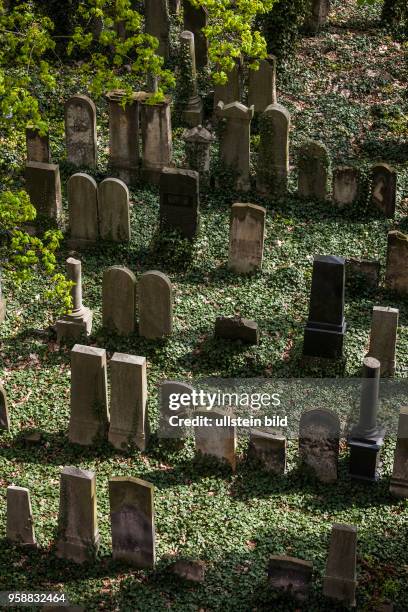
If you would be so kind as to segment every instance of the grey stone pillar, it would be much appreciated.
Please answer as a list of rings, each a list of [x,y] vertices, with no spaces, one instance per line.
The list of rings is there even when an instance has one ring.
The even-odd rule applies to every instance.
[[[184,85],[183,90],[184,96],[187,98],[182,117],[184,122],[191,127],[200,125],[202,121],[202,99],[198,96],[195,51],[195,47],[194,34],[189,31],[185,31],[180,34],[181,74],[181,85]]]
[[[92,311],[88,308],[83,306],[82,299],[82,285],[81,262],[71,257],[66,260],[66,266],[68,279],[75,283],[71,289],[71,295],[73,303],[72,312],[59,319],[56,324],[57,332],[57,340],[60,341],[68,338],[77,339],[82,335],[90,335],[92,328]]]

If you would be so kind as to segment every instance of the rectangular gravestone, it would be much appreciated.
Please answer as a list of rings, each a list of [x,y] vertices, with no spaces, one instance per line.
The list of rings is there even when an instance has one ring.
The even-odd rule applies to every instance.
[[[358,200],[359,194],[360,174],[359,169],[352,167],[343,166],[335,168],[333,175],[333,202],[340,208],[351,205]]]
[[[195,237],[198,231],[199,223],[199,175],[196,171],[181,169],[169,168],[165,168],[161,174],[160,181],[160,224],[162,231],[176,230],[184,237],[191,239]]]
[[[400,410],[399,421],[396,447],[394,455],[394,459],[393,470],[390,483],[390,494],[398,498],[404,499],[408,498],[408,406]]]
[[[271,432],[259,430],[252,430],[251,432],[248,450],[248,458],[258,463],[266,471],[276,475],[283,475],[286,471],[286,437]]]
[[[33,162],[50,163],[51,159],[50,154],[49,139],[49,135],[48,133],[41,135],[39,130],[34,128],[26,128],[26,140],[27,162]]]
[[[142,178],[147,182],[153,184],[160,184],[161,174],[164,169],[171,166],[173,150],[172,139],[171,106],[171,102],[168,97],[163,102],[156,104],[143,103],[141,107],[142,141]]]
[[[329,553],[327,561],[325,575],[323,581],[323,592],[325,596],[343,602],[348,606],[355,606],[355,598],[357,582],[356,576],[357,536],[357,527],[350,525],[338,524],[334,524],[332,530]]]
[[[313,566],[311,562],[283,555],[274,555],[270,557],[268,569],[268,580],[269,584],[272,588],[285,594],[289,594],[299,601],[305,601],[308,597],[312,581]]]
[[[26,164],[25,174],[26,182],[26,189],[30,197],[31,202],[35,208],[38,215],[42,215],[49,219],[57,221],[60,219],[62,212],[62,204],[60,174],[58,165],[38,162],[30,162]]]
[[[30,494],[29,489],[17,486],[7,486],[7,524],[6,535],[8,540],[19,546],[33,547],[37,547],[34,530]]]
[[[234,189],[247,192],[251,190],[250,171],[250,156],[251,122],[255,112],[253,107],[248,108],[239,102],[233,102],[225,105],[223,101],[219,101],[216,110],[216,114],[220,121],[220,137],[219,156],[222,167],[232,173]]]
[[[266,58],[260,61],[258,70],[249,69],[248,99],[248,105],[252,106],[253,104],[255,113],[263,113],[269,105],[276,104],[277,100],[276,91],[276,57],[269,55]]]
[[[193,413],[193,417],[200,416],[208,419],[213,425],[207,427],[202,420],[203,425],[194,427],[195,445],[198,454],[211,456],[228,463],[234,472],[236,468],[236,453],[237,439],[235,426],[224,424],[224,417],[227,413],[221,410],[213,410],[209,411],[201,410]]]
[[[0,385],[0,430],[4,430],[8,431],[10,428],[10,422],[8,408],[7,396],[5,391],[2,385]]]
[[[178,424],[178,419],[172,420],[172,417],[183,417],[189,414],[192,407],[192,394],[194,390],[192,386],[178,381],[163,381],[160,386],[160,415],[158,436],[161,438],[176,439],[180,440],[180,447],[183,446],[184,440],[187,436],[187,428]],[[183,398],[183,404],[180,408],[174,409],[173,401],[178,403],[179,398]]]
[[[380,278],[380,272],[381,266],[379,261],[373,260],[351,258],[346,260],[346,279],[360,280],[365,285],[372,289],[376,289],[378,287]]]
[[[321,408],[317,409],[310,409],[303,412],[300,419],[299,428],[299,454],[301,461],[316,477],[320,481],[326,483],[332,483],[337,481],[340,431],[340,422],[338,416],[328,409]]]
[[[379,360],[381,365],[381,376],[393,376],[395,372],[396,362],[396,348],[399,310],[391,307],[373,306],[369,351],[368,355]]]
[[[388,244],[386,268],[385,283],[387,288],[401,295],[408,295],[408,236],[397,230],[393,230],[388,233]]]
[[[298,196],[305,198],[313,198],[322,201],[326,201],[328,190],[328,179],[330,164],[329,154],[325,145],[319,142],[308,140],[299,147],[298,158]]]
[[[240,273],[250,273],[261,269],[263,258],[264,241],[266,209],[260,206],[252,204],[234,203],[231,209],[229,252],[228,267],[235,272]]]

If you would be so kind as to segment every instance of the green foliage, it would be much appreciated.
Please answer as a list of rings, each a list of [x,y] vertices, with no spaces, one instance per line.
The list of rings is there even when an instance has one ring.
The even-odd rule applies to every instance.
[[[296,43],[299,39],[306,15],[310,9],[310,0],[278,0],[269,12],[262,20],[258,20],[258,24],[267,42],[267,47],[268,51],[280,59],[287,59],[294,49]]]
[[[406,41],[408,40],[408,4],[407,0],[384,0],[384,3],[382,13],[382,20],[389,28],[397,40]]]

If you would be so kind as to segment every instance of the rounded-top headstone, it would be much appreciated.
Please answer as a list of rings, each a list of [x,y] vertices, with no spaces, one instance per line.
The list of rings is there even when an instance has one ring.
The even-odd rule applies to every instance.
[[[172,330],[173,293],[171,283],[168,277],[160,271],[149,271],[141,275],[138,284],[137,289],[139,313],[139,332],[140,336],[150,339],[160,338],[170,335]]]
[[[112,266],[104,271],[103,278],[102,298],[103,302],[103,323],[104,327],[112,329],[122,335],[128,335],[134,332],[135,324],[136,277],[128,268],[121,266]]]
[[[97,162],[97,146],[96,123],[96,108],[94,102],[88,97],[84,95],[75,95],[67,100],[65,104],[65,128],[67,155],[68,161],[74,165],[79,166],[84,166],[95,167]]]
[[[94,242],[98,239],[98,213],[97,190],[97,184],[94,178],[85,173],[76,173],[70,177],[67,184],[69,216],[69,223],[72,239]]]
[[[128,242],[130,239],[130,221],[129,198],[129,191],[127,186],[122,180],[115,178],[107,178],[101,182],[98,188],[98,199],[99,215],[100,235],[102,239],[118,242]]]

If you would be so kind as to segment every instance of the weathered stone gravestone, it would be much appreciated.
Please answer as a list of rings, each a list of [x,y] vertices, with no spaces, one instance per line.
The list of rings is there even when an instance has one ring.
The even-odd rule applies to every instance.
[[[171,570],[174,574],[187,581],[191,582],[200,583],[204,582],[205,576],[205,563],[199,560],[195,560],[179,559],[171,566]]]
[[[388,289],[392,290],[401,295],[408,295],[408,236],[398,231],[390,231],[388,234],[388,244],[385,283]]]
[[[259,342],[259,331],[257,323],[254,321],[243,318],[238,316],[234,317],[222,317],[216,317],[214,336],[229,340],[238,340],[251,345],[257,345]]]
[[[306,30],[312,33],[317,33],[320,28],[326,23],[327,19],[330,9],[330,0],[312,0],[309,15],[305,18],[305,24]]]
[[[338,416],[329,410],[325,409],[311,409],[302,413],[299,425],[299,453],[302,463],[312,470],[317,479],[325,483],[334,483],[337,479],[337,473],[339,450],[340,428],[340,422]]]
[[[99,225],[100,237],[104,240],[108,240],[116,242],[129,242],[130,238],[130,214],[129,191],[125,183],[119,179],[115,178],[107,178],[100,183],[98,187],[98,199]]]
[[[251,430],[248,452],[248,458],[256,462],[266,471],[276,475],[283,475],[286,471],[286,438],[281,435],[266,431],[258,430]]]
[[[125,562],[139,569],[155,567],[155,542],[154,509],[153,497],[154,491],[153,485],[143,480],[131,477],[124,478],[114,477],[109,480],[110,516],[111,520],[113,559]]]
[[[305,601],[309,595],[312,579],[313,565],[311,562],[283,555],[274,555],[270,557],[268,569],[268,581],[270,586],[274,589],[290,594],[296,599],[300,601]]]
[[[7,521],[6,536],[9,541],[20,546],[37,547],[34,529],[30,495],[30,491],[26,488],[15,486],[7,486]]]
[[[99,535],[97,523],[97,511],[96,482],[95,475],[92,471],[80,469],[76,467],[66,467],[61,471],[60,486],[60,500],[58,522],[58,536],[56,550],[57,557],[67,559],[79,563],[87,561],[93,561],[99,546]]]
[[[228,424],[224,424],[224,419],[228,412],[218,409],[209,411],[204,410],[200,410],[193,413],[194,417],[199,416],[207,419],[207,423],[212,423],[212,426],[205,426],[205,421],[202,421],[203,425],[195,426],[194,431],[196,453],[213,457],[228,463],[234,472],[236,468],[236,454],[237,440],[236,427]]]
[[[346,260],[346,279],[350,278],[359,279],[363,281],[365,285],[373,289],[378,288],[380,277],[380,270],[381,266],[379,261],[351,258]]]
[[[355,526],[342,524],[334,524],[332,529],[329,553],[326,565],[325,575],[323,579],[323,592],[325,596],[344,602],[348,606],[355,606],[355,597],[357,584],[356,573],[357,541],[357,529]]]
[[[159,40],[159,45],[156,51],[157,54],[163,57],[167,60],[169,56],[170,50],[169,35],[170,29],[168,5],[167,0],[145,0],[145,33],[155,37]]]
[[[83,305],[82,300],[82,285],[81,262],[71,257],[66,260],[66,266],[68,279],[74,283],[71,289],[71,294],[73,305],[72,312],[65,315],[56,322],[57,337],[57,341],[61,341],[68,338],[78,339],[83,335],[91,335],[93,315],[91,310]]]
[[[298,159],[298,193],[300,197],[309,198],[313,198],[324,201],[327,197],[328,189],[328,178],[330,163],[328,152],[325,146],[321,143],[311,141],[307,141],[299,148]]]
[[[26,140],[27,162],[31,162],[50,163],[51,160],[49,142],[49,135],[48,133],[41,135],[39,130],[35,128],[26,128]]]
[[[85,245],[95,243],[98,239],[99,232],[98,221],[98,207],[97,184],[94,178],[84,173],[76,173],[69,178],[67,186],[68,198],[69,222],[71,241],[78,247]]]
[[[103,275],[102,294],[102,312],[103,326],[125,336],[132,334],[135,330],[136,304],[136,277],[128,268],[120,266],[114,266],[105,270]]]
[[[359,195],[360,173],[358,169],[354,167],[341,166],[334,169],[333,176],[333,202],[340,208],[351,205],[358,200]]]
[[[181,442],[180,447],[184,442],[184,440],[187,436],[187,428],[177,423],[170,422],[171,417],[177,416],[182,418],[190,413],[192,408],[192,400],[191,396],[194,389],[192,386],[178,381],[163,381],[160,385],[159,396],[160,394],[160,412],[159,429],[158,434],[160,438],[175,439],[179,439]],[[175,410],[173,407],[173,401],[176,397],[183,398],[183,406]]]
[[[262,114],[260,118],[260,141],[258,157],[257,176],[257,190],[264,195],[281,195],[286,193],[289,170],[289,142],[290,114],[286,108],[276,103],[267,107]]]
[[[395,372],[396,361],[395,357],[396,353],[397,331],[398,327],[399,310],[394,308],[389,307],[373,306],[371,329],[368,356],[378,359],[381,365],[381,369],[380,376],[384,377],[389,376],[393,376]]]
[[[310,297],[309,314],[304,336],[303,355],[309,357],[340,359],[343,354],[344,337],[346,332],[346,322],[344,316],[345,294],[345,259],[335,256],[323,256],[319,255],[314,258],[311,293]]]
[[[153,339],[162,338],[172,333],[173,319],[173,292],[170,280],[166,275],[158,271],[148,271],[141,275],[137,287],[139,322],[139,335],[149,339]]]
[[[104,349],[76,344],[71,351],[71,408],[69,428],[69,441],[86,446],[106,438],[109,420],[107,388],[107,376],[106,353]]]
[[[9,418],[8,405],[7,396],[5,391],[2,385],[0,385],[0,430],[4,430],[8,431],[10,428],[10,422]]]
[[[165,168],[162,172],[160,178],[160,227],[161,231],[176,230],[185,238],[192,239],[196,236],[199,226],[199,175],[196,171],[171,168]]]
[[[180,34],[181,75],[180,73],[181,84],[186,91],[184,93],[187,98],[182,115],[183,120],[185,124],[191,127],[201,125],[203,114],[203,106],[201,98],[198,94],[194,35],[191,31],[185,31]]]
[[[190,31],[194,34],[195,40],[195,55],[197,68],[201,68],[208,65],[208,41],[202,29],[208,25],[208,14],[206,8],[202,7],[195,7],[187,0],[183,0],[184,30]]]
[[[172,157],[172,138],[171,115],[170,102],[167,100],[159,104],[142,104],[142,173],[143,179],[149,183],[158,184],[160,180],[160,176],[163,169],[171,165]]]
[[[109,440],[112,445],[119,450],[126,449],[129,445],[136,446],[139,450],[144,451],[148,443],[149,431],[147,412],[147,389],[146,358],[137,356],[119,353],[114,353],[110,363],[111,379],[110,392],[110,419]]]
[[[269,55],[266,59],[260,60],[259,70],[249,70],[248,99],[248,105],[252,106],[253,104],[255,113],[263,113],[268,106],[275,105],[277,101],[276,90],[276,57]]]
[[[61,187],[59,165],[37,162],[30,162],[26,164],[25,172],[26,184],[26,189],[30,197],[31,202],[35,208],[38,215],[42,215],[52,220],[57,221],[60,219],[62,211]]]
[[[228,105],[236,102],[240,102],[242,98],[241,67],[241,61],[237,60],[235,65],[231,71],[227,73],[228,81],[224,84],[215,85],[214,92],[214,109],[216,113],[219,102],[223,102],[224,105]]]
[[[202,126],[200,125],[184,132],[183,137],[185,144],[185,150],[186,154],[185,158],[186,162],[186,167],[199,173],[200,177],[200,186],[208,186],[210,175],[210,148],[215,139],[211,132]]]
[[[397,174],[394,168],[384,163],[375,165],[372,169],[372,185],[371,198],[373,206],[384,214],[388,218],[394,217],[396,205]]]
[[[94,102],[88,97],[84,95],[76,95],[67,100],[65,107],[65,134],[66,140],[67,158],[69,162],[76,166],[96,167],[97,163],[97,146],[96,123],[96,108]]]
[[[222,165],[234,174],[234,188],[243,191],[250,191],[250,126],[254,113],[253,107],[248,108],[239,102],[234,102],[226,105],[222,102],[219,102],[217,108],[217,116],[224,121],[221,129],[220,144],[220,160]]]
[[[396,448],[394,456],[393,470],[390,483],[390,494],[396,497],[404,499],[408,497],[408,407],[400,409]]]
[[[229,251],[228,267],[236,273],[250,273],[262,268],[264,242],[266,209],[258,205],[241,203],[234,203],[231,208]]]

